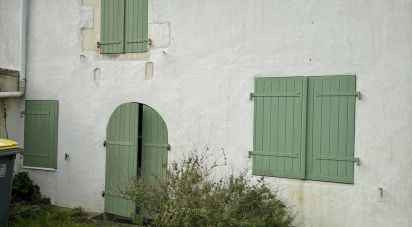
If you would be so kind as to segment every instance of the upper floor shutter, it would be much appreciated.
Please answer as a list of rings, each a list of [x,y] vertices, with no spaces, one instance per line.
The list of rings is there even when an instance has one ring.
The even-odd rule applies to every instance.
[[[125,23],[125,52],[146,52],[148,44],[148,0],[126,0]]]
[[[355,105],[356,91],[355,76],[330,76],[326,77],[310,77],[308,85],[308,100],[307,161],[306,166],[308,179],[326,181],[349,183],[353,183],[354,165],[354,136],[355,114]]]
[[[292,77],[288,78],[256,78],[255,83],[254,104],[254,142],[252,154],[253,158],[253,174],[257,175],[274,176],[296,178],[304,178],[305,168],[306,109],[307,79],[303,77]]]
[[[49,168],[57,169],[57,147],[58,125],[58,101],[44,101],[26,100],[25,105],[25,114],[24,137],[24,158],[23,163],[25,166]]]
[[[101,53],[124,53],[124,31],[125,27],[124,25],[125,17],[124,13],[125,11],[125,0],[101,0],[101,22],[100,49]]]

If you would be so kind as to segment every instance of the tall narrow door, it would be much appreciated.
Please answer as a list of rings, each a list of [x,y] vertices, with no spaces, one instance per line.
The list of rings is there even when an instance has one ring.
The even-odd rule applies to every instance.
[[[142,173],[142,178],[147,179],[149,182],[154,183],[158,180],[164,177],[166,173],[167,161],[168,139],[168,134],[166,125],[164,121],[160,115],[153,109],[147,105],[143,105],[142,130],[142,163],[141,161],[142,168],[141,175]]]
[[[122,193],[130,182],[131,179],[137,175],[138,157],[138,141],[139,109],[139,104],[135,103],[125,103],[118,107],[111,116],[107,129],[106,148],[106,171],[105,194],[105,213],[126,217],[133,218],[135,214],[136,207],[134,202],[125,198],[126,197]]]

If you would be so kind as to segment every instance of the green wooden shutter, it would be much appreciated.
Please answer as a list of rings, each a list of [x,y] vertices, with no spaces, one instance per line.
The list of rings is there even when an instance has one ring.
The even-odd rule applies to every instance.
[[[253,174],[258,175],[273,176],[295,178],[304,178],[305,164],[306,109],[307,79],[303,77],[292,77],[288,78],[256,78],[255,83],[254,104],[254,150],[252,151],[253,163]]]
[[[148,44],[148,0],[126,0],[125,25],[125,52],[146,52]]]
[[[136,177],[137,173],[138,125],[138,121],[139,107],[137,103],[126,103],[118,107],[111,116],[107,129],[106,148],[106,171],[105,194],[105,212],[108,213],[120,216],[134,218],[136,207],[134,202],[125,198],[125,197],[122,193],[126,188],[134,177]]]
[[[148,180],[149,182],[156,183],[156,178],[160,178],[165,177],[167,164],[167,156],[168,138],[166,125],[163,119],[157,112],[147,105],[143,105],[142,134],[142,177]]]
[[[25,103],[24,149],[24,158],[23,162],[24,166],[51,168],[57,169],[57,152],[58,130],[58,101],[46,101],[26,100]]]
[[[355,113],[355,103],[356,93],[355,76],[330,76],[326,77],[310,77],[308,85],[308,97],[307,158],[306,169],[307,167],[307,178],[313,180],[353,183],[354,165],[354,135]]]
[[[101,28],[100,49],[101,53],[113,54],[118,53],[124,53],[124,20],[125,4],[124,0],[101,0]]]

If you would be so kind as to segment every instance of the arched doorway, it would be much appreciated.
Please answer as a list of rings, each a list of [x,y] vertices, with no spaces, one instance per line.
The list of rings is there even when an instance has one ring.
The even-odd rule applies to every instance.
[[[138,209],[134,203],[124,197],[121,193],[133,177],[140,176],[148,179],[153,182],[156,177],[162,177],[166,174],[168,142],[168,134],[166,124],[160,115],[152,107],[138,103],[124,103],[116,108],[111,116],[107,127],[105,144],[106,148],[106,167],[105,190],[104,194],[105,206],[104,210],[106,214],[122,217],[130,218],[134,218]]]

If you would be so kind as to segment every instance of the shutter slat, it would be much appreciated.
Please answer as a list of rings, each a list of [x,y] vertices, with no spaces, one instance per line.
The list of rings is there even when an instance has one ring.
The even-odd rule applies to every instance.
[[[255,96],[254,141],[254,148],[252,152],[253,164],[253,174],[258,175],[298,178],[304,178],[305,163],[304,160],[304,148],[306,128],[305,129],[306,109],[306,83],[307,79],[302,77],[293,77],[289,78],[256,78],[255,83],[255,94],[289,94],[287,95]],[[294,95],[299,93],[301,95]]]
[[[48,101],[26,100],[25,105],[25,113],[24,148],[24,156],[23,165],[32,167],[57,168],[57,144],[58,122],[58,101]]]
[[[356,94],[355,76],[330,76],[326,77],[309,77],[308,116],[307,167],[307,178],[313,180],[330,181],[346,183],[353,183],[353,162],[358,160],[354,158],[354,130],[355,100],[356,96],[351,94]],[[327,95],[318,96],[319,94],[331,94]]]
[[[124,52],[124,12],[125,8],[124,4],[124,0],[102,0],[101,3],[101,36],[99,44],[100,46],[100,52],[104,54],[116,54]]]
[[[125,42],[125,52],[132,53],[147,52],[148,40],[147,32],[148,26],[148,0],[126,0],[126,13],[125,18],[126,16],[125,27],[126,27],[125,34],[126,39]]]

